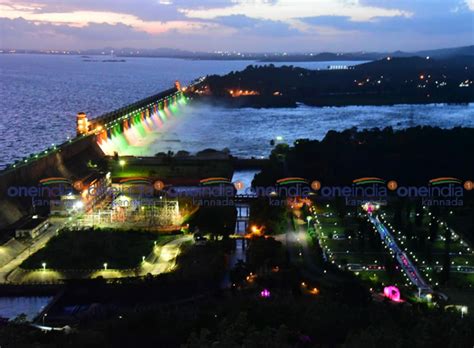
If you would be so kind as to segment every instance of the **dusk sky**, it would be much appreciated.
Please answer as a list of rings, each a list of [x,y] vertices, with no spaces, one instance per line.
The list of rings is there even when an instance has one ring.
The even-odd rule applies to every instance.
[[[233,0],[18,0],[0,0],[1,48],[46,49],[78,49],[112,47],[152,48],[167,47],[187,50],[210,51],[226,50],[255,52],[270,51],[303,52],[378,50],[416,50],[467,45],[473,44],[474,0]]]

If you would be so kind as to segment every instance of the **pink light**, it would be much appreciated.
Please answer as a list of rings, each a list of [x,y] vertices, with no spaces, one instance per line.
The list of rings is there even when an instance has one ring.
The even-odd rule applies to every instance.
[[[265,298],[269,298],[271,294],[269,290],[267,289],[263,289],[260,294],[261,297]]]
[[[400,292],[398,288],[394,286],[388,286],[384,288],[384,296],[389,299],[395,302],[404,302],[401,300],[400,293]]]

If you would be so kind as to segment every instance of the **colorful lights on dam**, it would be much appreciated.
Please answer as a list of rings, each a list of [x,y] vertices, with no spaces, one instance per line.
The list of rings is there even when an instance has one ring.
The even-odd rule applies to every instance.
[[[187,103],[186,98],[180,91],[178,93],[150,104],[113,121],[103,125],[97,124],[92,131],[96,134],[98,144],[102,150],[107,155],[114,155],[114,153],[122,154],[130,147],[139,146],[148,135],[161,129],[165,123],[175,118],[179,115],[179,109]]]

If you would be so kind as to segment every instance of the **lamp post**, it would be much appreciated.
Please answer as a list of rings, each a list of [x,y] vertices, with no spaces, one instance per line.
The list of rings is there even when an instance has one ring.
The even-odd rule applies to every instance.
[[[461,318],[465,317],[464,316],[464,314],[466,314],[468,310],[468,307],[466,306],[462,306],[461,309]]]
[[[42,264],[43,271],[47,270],[46,269],[46,264],[44,261]]]
[[[103,265],[105,272],[107,269],[108,264],[106,263],[103,264]]]
[[[125,160],[119,160],[119,164],[121,167],[121,171],[123,172],[124,167],[126,164]]]
[[[309,229],[309,225],[311,220],[312,220],[312,217],[311,216],[307,216],[306,218],[307,222],[307,229]]]

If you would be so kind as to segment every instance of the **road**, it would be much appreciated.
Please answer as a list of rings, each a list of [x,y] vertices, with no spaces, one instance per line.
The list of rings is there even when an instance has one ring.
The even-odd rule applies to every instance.
[[[192,240],[192,236],[182,236],[171,241],[161,246],[156,246],[153,251],[151,256],[148,257],[145,263],[142,267],[141,275],[145,275],[149,273],[155,275],[163,273],[172,271],[176,266],[176,259],[180,252],[181,245],[184,243]]]
[[[297,264],[302,262],[304,265],[306,270],[313,276],[318,276],[322,274],[320,269],[314,259],[314,254],[311,250],[311,245],[309,239],[310,238],[306,230],[307,226],[306,222],[300,219],[295,216],[296,231],[291,222],[289,222],[287,230],[285,234],[277,237],[276,239],[284,243],[288,251],[291,262]]]
[[[152,253],[148,256],[143,264],[139,268],[132,270],[115,270],[111,269],[103,270],[97,270],[92,272],[85,270],[70,271],[60,272],[52,270],[24,272],[18,269],[22,262],[33,253],[45,246],[51,237],[56,234],[57,224],[52,231],[47,230],[37,240],[33,246],[27,249],[0,269],[0,283],[22,283],[26,282],[45,283],[57,281],[69,278],[94,278],[98,276],[105,278],[113,278],[126,277],[143,276],[149,273],[153,275],[172,271],[176,266],[176,259],[179,254],[182,243],[192,240],[192,236],[183,236],[175,239],[163,245],[154,247]]]
[[[55,235],[57,230],[62,228],[66,224],[67,220],[65,219],[55,219],[50,227],[34,240],[30,246],[20,253],[6,264],[0,268],[0,283],[6,283],[8,277],[10,273],[20,266],[21,263],[26,260],[29,256],[45,246],[48,241]]]
[[[429,286],[420,274],[416,267],[402,249],[398,245],[395,240],[393,236],[383,223],[379,220],[378,216],[373,214],[369,214],[369,219],[373,225],[374,225],[382,240],[389,248],[395,256],[398,263],[410,280],[412,284],[416,286],[421,294],[433,293],[433,289]]]

